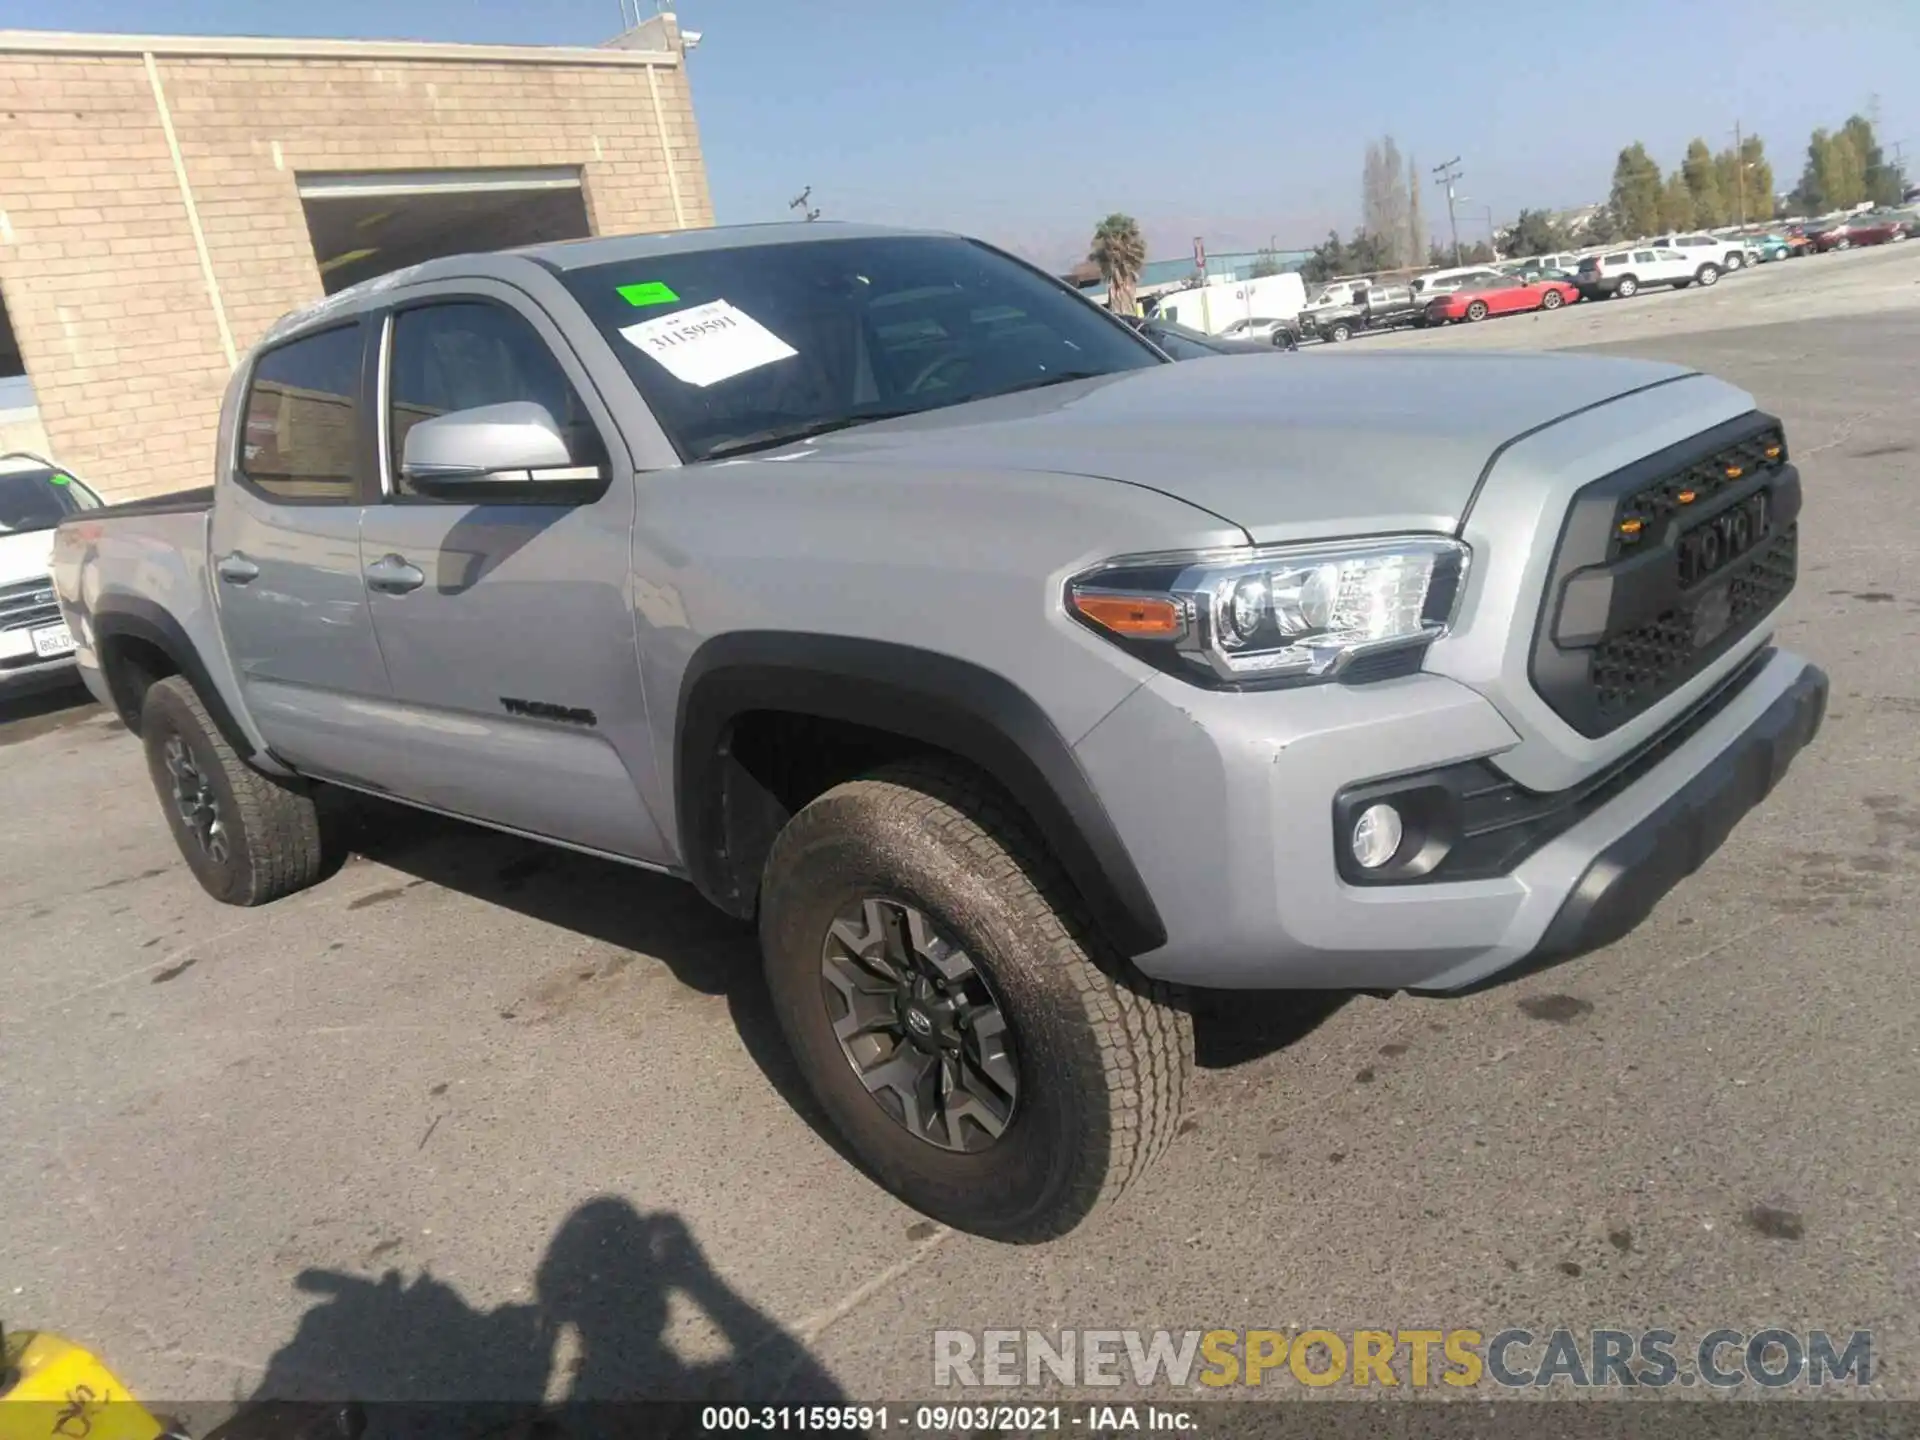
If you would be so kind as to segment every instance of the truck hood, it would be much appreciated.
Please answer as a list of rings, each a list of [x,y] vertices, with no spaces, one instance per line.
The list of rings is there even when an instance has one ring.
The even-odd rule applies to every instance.
[[[49,576],[56,531],[49,529],[24,532],[0,531],[0,586]]]
[[[1392,354],[1224,357],[1171,364],[975,402],[820,437],[788,460],[1076,473],[1144,486],[1191,503],[1244,529],[1255,542],[1316,538],[1353,531],[1451,531],[1460,523],[1484,468],[1502,444],[1578,410],[1693,371],[1665,364],[1558,354]]]

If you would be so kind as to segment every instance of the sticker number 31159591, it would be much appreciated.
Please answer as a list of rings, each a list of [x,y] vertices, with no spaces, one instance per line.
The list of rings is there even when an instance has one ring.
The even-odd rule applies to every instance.
[[[744,372],[794,356],[797,352],[761,324],[725,300],[717,300],[622,328],[619,333],[684,383],[704,388]]]

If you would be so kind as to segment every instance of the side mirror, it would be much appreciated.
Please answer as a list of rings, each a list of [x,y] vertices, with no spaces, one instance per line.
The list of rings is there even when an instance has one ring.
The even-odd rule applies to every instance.
[[[431,497],[482,503],[501,501],[570,503],[583,485],[597,492],[606,478],[599,467],[577,465],[553,416],[538,402],[515,401],[452,412],[418,422],[407,431],[399,470],[414,492]]]

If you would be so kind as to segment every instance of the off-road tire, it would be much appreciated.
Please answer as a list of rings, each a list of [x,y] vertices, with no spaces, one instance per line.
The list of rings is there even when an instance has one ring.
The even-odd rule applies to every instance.
[[[150,775],[180,852],[200,885],[217,900],[236,906],[260,905],[310,886],[326,872],[321,816],[311,796],[249,767],[222,736],[190,682],[176,675],[154,683],[145,694],[141,715],[141,733]],[[168,740],[177,737],[216,798],[227,841],[225,858],[216,858],[201,842],[176,805],[167,758]]]
[[[1068,882],[1010,800],[995,785],[960,767],[908,761],[833,788],[804,807],[777,836],[764,870],[760,903],[760,940],[774,1009],[805,1080],[834,1126],[872,1176],[905,1202],[944,1224],[1006,1242],[1031,1243],[1058,1237],[1122,1194],[1170,1144],[1179,1125],[1193,1051],[1191,1016],[1180,994],[1141,975],[1100,937]],[[963,948],[996,992],[1014,1038],[1020,1077],[1018,1100],[1004,1132],[984,1150],[962,1153],[937,1147],[911,1133],[864,1088],[835,1037],[821,979],[822,950],[837,912],[873,894],[893,897],[920,910]]]

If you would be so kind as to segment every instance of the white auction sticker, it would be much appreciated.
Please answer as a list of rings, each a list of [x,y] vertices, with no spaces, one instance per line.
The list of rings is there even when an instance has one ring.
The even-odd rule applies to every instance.
[[[761,324],[725,300],[716,300],[620,329],[620,334],[686,384],[706,387],[761,366],[795,356],[796,351]]]

